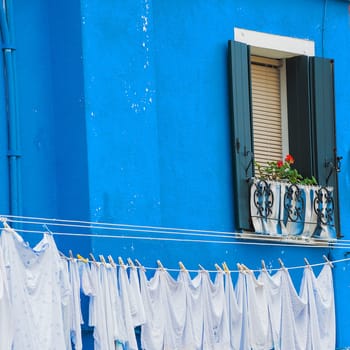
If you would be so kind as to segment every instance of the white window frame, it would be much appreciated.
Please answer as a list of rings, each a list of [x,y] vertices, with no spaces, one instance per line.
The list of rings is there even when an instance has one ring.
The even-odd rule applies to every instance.
[[[238,28],[234,28],[234,40],[254,47],[253,54],[263,56],[274,58],[285,58],[298,55],[315,56],[315,42],[311,40],[305,39],[294,38],[286,36],[277,35],[266,33],[249,30]]]

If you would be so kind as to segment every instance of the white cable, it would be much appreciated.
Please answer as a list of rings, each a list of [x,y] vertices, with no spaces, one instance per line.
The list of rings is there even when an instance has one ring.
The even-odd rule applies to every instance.
[[[345,247],[350,249],[350,246],[346,246],[344,245],[339,247],[331,245],[332,247],[303,244],[287,244],[275,243],[271,244],[271,242],[267,243],[259,242],[245,242],[235,241],[233,242],[208,240],[186,239],[171,238],[136,236],[118,236],[101,234],[103,235],[74,233],[60,232],[55,232],[54,235],[71,236],[108,238],[131,239],[152,240],[167,241],[190,242],[229,244],[254,245],[270,246],[297,247],[325,248],[340,248],[344,249]],[[15,231],[27,233],[44,234],[42,231],[16,229]],[[346,258],[332,261],[330,262],[333,264],[346,261],[350,261],[350,258]],[[305,264],[300,266],[287,267],[286,270],[305,268]],[[51,219],[27,217],[20,217],[25,219],[29,218],[35,220],[35,219],[42,220],[52,220],[56,222],[56,219]],[[310,267],[326,265],[329,262],[323,262],[325,263],[310,264]],[[59,220],[66,222],[81,222],[83,221],[69,220]],[[219,232],[217,231],[212,231],[192,230],[196,232]],[[166,270],[176,272],[181,270],[179,269],[170,269],[166,268]],[[146,269],[155,270],[158,268],[144,267]],[[279,268],[275,269],[268,269],[270,272],[279,270]],[[189,272],[197,272],[200,270],[186,270]],[[63,225],[67,227],[76,227],[73,225]],[[216,272],[216,270],[205,270],[208,272]],[[240,272],[237,270],[230,270],[230,272]],[[258,272],[262,270],[250,270],[253,272]],[[106,224],[118,226],[122,224]],[[32,223],[28,222],[22,221],[22,223]],[[90,222],[84,222],[86,223],[97,224]],[[134,225],[126,225],[130,227]],[[135,226],[136,227],[142,227],[140,226]]]
[[[190,236],[207,237],[222,238],[239,237],[243,239],[252,238],[259,239],[256,237],[250,237],[248,236],[244,237],[244,234],[234,232],[216,231],[194,230],[188,229],[188,233],[182,231],[187,231],[187,229],[165,228],[163,229],[177,230],[181,230],[181,232],[165,231],[160,227],[156,227],[157,230],[138,229],[134,229],[131,227],[144,228],[154,228],[154,226],[147,226],[100,223],[83,221],[71,220],[63,220],[18,216],[11,216],[7,219],[9,222],[18,223],[40,225],[46,225],[66,227],[97,229],[102,230],[131,231],[129,232],[144,232],[149,233],[175,235]],[[313,243],[317,243],[317,239],[315,239],[311,242],[301,241],[305,243],[293,243],[299,240],[293,240],[289,237],[280,237],[276,237],[274,241],[270,241],[275,245],[282,246],[281,243],[274,243],[278,240],[282,242],[288,240],[289,242],[283,246],[290,246],[291,242],[295,246],[309,246]],[[85,223],[89,225],[69,224],[64,224],[57,222],[59,221],[77,223]],[[342,243],[333,242],[329,243],[332,247]],[[91,236],[104,237],[104,235],[97,235],[85,234]],[[257,245],[271,245],[268,243],[261,243]],[[26,220],[15,220],[14,218],[23,218]],[[45,220],[43,221],[29,221],[26,219],[35,220]],[[202,233],[191,233],[194,232],[208,232],[208,234]],[[323,239],[318,242],[327,243]],[[344,249],[348,247],[348,245],[343,245]],[[118,238],[120,236],[111,236],[114,238]],[[326,247],[325,245],[321,245],[322,248]],[[106,227],[101,225],[109,225]],[[214,241],[206,241],[210,243]],[[127,228],[123,228],[124,225]],[[110,238],[107,235],[106,238]],[[263,236],[259,237],[259,238],[263,238]],[[316,247],[318,245],[312,245]]]
[[[333,260],[327,263],[327,261],[320,263],[311,264],[307,266],[305,264],[303,265],[288,267],[283,267],[287,270],[290,270],[303,269],[307,267],[312,267],[310,268],[321,266],[323,266],[330,263],[334,265],[343,262],[350,261],[350,258],[343,258],[345,259]],[[149,270],[157,270],[160,268],[158,267],[154,267],[136,266],[135,264],[134,268]],[[165,270],[169,272],[178,272],[183,271],[179,268],[170,268],[164,267]],[[266,268],[266,270],[270,273],[275,272],[280,270],[282,268]],[[187,272],[197,273],[204,270],[198,269],[186,269]],[[256,273],[258,273],[262,271],[262,269],[249,269],[249,271]],[[215,273],[219,271],[215,270],[206,270],[206,269],[203,271],[210,273]],[[229,270],[230,273],[238,273],[241,271],[237,270]],[[86,259],[88,263],[94,263],[94,261],[87,259]],[[123,265],[117,264],[115,265],[120,267]]]
[[[218,231],[212,231],[220,234],[207,234],[193,233],[190,231],[187,232],[165,231],[160,228],[158,230],[136,229],[130,227],[124,227],[126,228],[120,226],[116,227],[107,227],[92,225],[86,225],[70,224],[70,225],[58,223],[50,223],[42,221],[42,222],[19,220],[8,218],[7,220],[8,222],[17,223],[29,224],[38,225],[45,225],[65,227],[82,228],[105,230],[125,231],[136,232],[158,233],[165,234],[188,235],[194,236],[209,237],[225,237],[225,238],[234,236],[241,235],[240,233],[226,233],[223,235]],[[199,230],[195,231],[198,232]]]
[[[227,235],[238,234],[240,233],[225,231],[205,230],[182,228],[177,228],[157,226],[137,225],[126,224],[118,223],[93,222],[89,221],[71,220],[64,219],[46,218],[39,217],[21,216],[10,215],[4,214],[0,214],[0,216],[10,218],[37,220],[45,221],[46,224],[51,224],[57,226],[65,226],[70,227],[75,226],[71,224],[86,224],[90,226],[93,225],[97,228],[101,228],[101,226],[110,227],[119,227],[140,228],[158,230],[168,230],[177,231],[194,232],[198,232],[218,234],[225,234]],[[66,225],[58,223],[73,223]]]
[[[255,242],[231,241],[209,240],[194,239],[172,238],[141,236],[117,235],[96,234],[82,233],[56,232],[51,232],[55,235],[62,236],[85,237],[103,238],[118,239],[134,239],[138,240],[161,241],[189,242],[192,243],[228,244],[235,245],[251,245],[268,246],[291,247],[314,248],[318,248],[327,249],[331,247],[323,245],[301,244],[292,244],[269,242]],[[20,229],[16,229],[16,231],[26,233],[43,234],[43,231],[30,230]],[[336,246],[331,248],[337,248]]]

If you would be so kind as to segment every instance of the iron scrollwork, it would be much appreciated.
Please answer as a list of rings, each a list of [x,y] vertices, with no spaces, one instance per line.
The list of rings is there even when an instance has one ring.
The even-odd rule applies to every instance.
[[[272,214],[272,209],[274,202],[274,197],[273,193],[271,189],[271,185],[264,180],[260,180],[255,184],[254,199],[254,204],[257,209],[258,215],[261,217],[265,218],[265,219]]]
[[[297,185],[293,184],[291,185],[286,187],[286,191],[284,197],[284,207],[288,214],[288,217],[291,222],[295,222],[299,220],[302,220],[302,218],[304,211],[305,206],[304,199],[302,196],[302,193],[300,189]]]
[[[331,191],[330,191],[325,187],[321,187],[320,189],[315,192],[314,206],[314,210],[317,216],[318,220],[321,224],[326,225],[330,224],[333,222],[334,210],[334,200]]]

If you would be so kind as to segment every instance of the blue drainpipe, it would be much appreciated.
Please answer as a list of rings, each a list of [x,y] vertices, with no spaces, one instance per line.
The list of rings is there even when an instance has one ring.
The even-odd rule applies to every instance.
[[[19,147],[19,141],[18,118],[16,102],[16,83],[14,66],[15,58],[15,49],[12,41],[11,43],[12,36],[10,31],[9,20],[10,11],[5,1],[0,8],[0,25],[2,40],[2,48],[4,59],[4,75],[6,95],[6,108],[8,128],[8,159],[9,175],[10,215],[21,215],[22,211],[20,184],[20,175],[19,160],[20,156]]]

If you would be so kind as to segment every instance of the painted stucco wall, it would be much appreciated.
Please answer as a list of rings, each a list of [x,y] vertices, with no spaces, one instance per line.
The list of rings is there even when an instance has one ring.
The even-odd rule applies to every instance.
[[[232,161],[227,64],[227,41],[233,38],[234,27],[306,39],[315,41],[316,55],[335,59],[335,77],[338,154],[344,157],[339,178],[341,225],[343,237],[348,240],[350,203],[347,199],[350,187],[349,131],[348,112],[350,108],[348,63],[350,59],[350,25],[349,2],[339,0],[253,1],[235,0],[180,0],[176,1],[152,0],[103,1],[93,0],[70,1],[16,0],[13,5],[13,24],[15,36],[18,109],[20,124],[23,215],[142,225],[234,232]],[[286,266],[302,265],[304,255],[312,263],[322,262],[322,254],[329,253],[333,259],[342,259],[346,251],[312,248],[242,245],[230,237],[230,244],[126,239],[104,239],[58,238],[61,250],[84,254],[91,251],[98,254],[137,258],[146,266],[154,266],[158,258],[167,267],[175,268],[181,259],[189,269],[197,268],[198,263],[209,269],[217,262],[227,261],[233,269],[236,262],[243,262],[251,268],[259,268],[263,258],[270,267],[278,267],[277,258],[281,257]],[[334,269],[337,304],[337,342],[339,347],[350,346],[350,336],[347,330],[347,320],[350,309],[350,273],[348,263],[342,263]],[[6,127],[4,106],[1,98],[0,111],[0,161],[2,201],[0,207],[5,214],[8,210],[7,198],[8,182],[6,171]],[[296,270],[291,272],[297,286],[303,271]],[[221,240],[205,236],[204,240]]]

